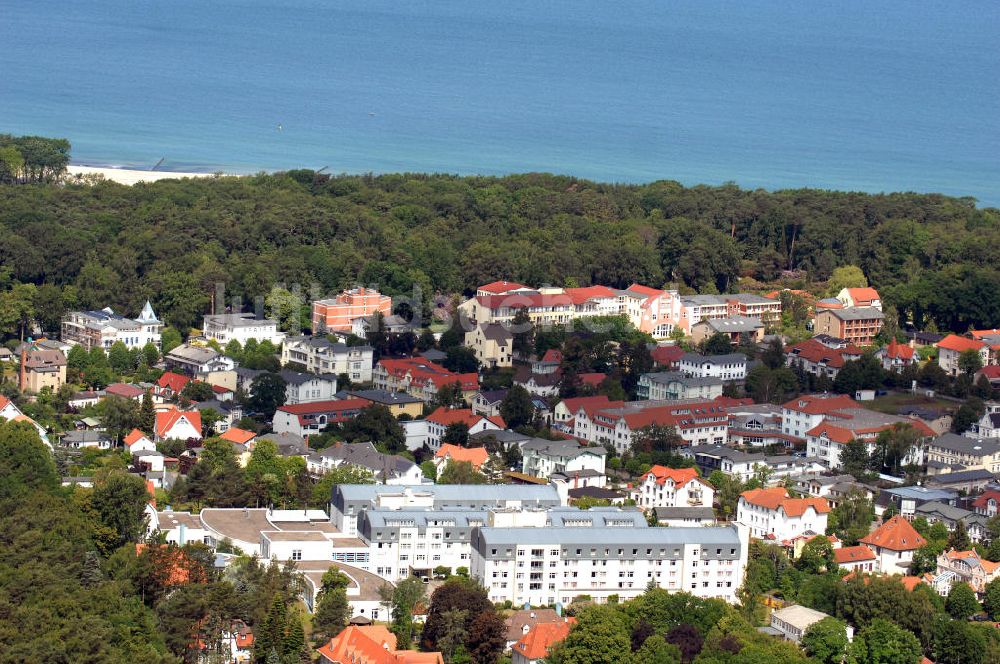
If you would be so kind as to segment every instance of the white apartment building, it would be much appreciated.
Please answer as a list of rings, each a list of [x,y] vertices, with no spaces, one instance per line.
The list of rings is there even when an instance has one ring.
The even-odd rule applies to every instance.
[[[685,353],[677,363],[677,369],[685,375],[698,378],[716,378],[724,381],[739,380],[745,380],[747,371],[747,356],[741,353],[705,356],[694,353]]]
[[[693,468],[675,469],[660,465],[654,465],[648,472],[641,476],[635,490],[637,505],[644,509],[668,507],[682,507],[713,506],[715,488],[699,476],[697,470]]]
[[[637,385],[637,395],[638,399],[663,400],[696,399],[713,399],[722,395],[724,382],[722,378],[689,376],[679,371],[674,372],[659,372],[642,374]]]
[[[69,312],[61,322],[61,338],[65,343],[84,346],[88,351],[96,347],[108,350],[117,341],[123,342],[129,349],[140,348],[150,342],[159,349],[161,342],[161,332],[164,325],[157,318],[148,300],[137,319],[130,319],[115,313],[110,307],[101,310]]]
[[[907,575],[915,551],[928,543],[903,516],[896,515],[859,540],[861,544],[865,545],[873,551],[877,557],[877,567],[884,575],[900,574]]]
[[[330,508],[330,520],[338,530],[349,536],[357,535],[359,518],[366,510],[380,508],[400,510],[405,509],[457,510],[516,509],[532,507],[538,509],[557,507],[562,504],[556,489],[550,485],[428,485],[392,486],[374,485],[335,485],[332,492]]]
[[[276,345],[281,344],[285,337],[284,333],[279,331],[277,321],[264,318],[257,318],[253,313],[236,313],[232,314],[222,314],[204,315],[202,335],[207,339],[216,341],[224,348],[229,342],[234,340],[243,345],[252,338],[258,342],[267,340]]]
[[[570,477],[575,473],[589,471],[604,476],[607,450],[601,446],[583,446],[575,440],[563,440],[553,441],[536,438],[520,445],[522,456],[522,469],[524,473],[537,477],[550,478],[553,474],[560,473]]]
[[[840,410],[853,408],[857,407],[857,402],[845,395],[817,394],[802,395],[782,405],[781,419],[782,423],[782,433],[804,439],[807,432],[819,425],[828,414]]]
[[[320,374],[308,373],[302,373],[285,369],[279,372],[286,384],[286,395],[285,404],[289,405],[334,400],[337,392],[338,384],[337,374],[331,373]]]
[[[557,527],[536,528],[484,527],[473,531],[471,576],[486,588],[491,601],[533,605],[568,604],[581,595],[587,595],[598,603],[605,603],[612,594],[625,601],[641,595],[650,583],[670,591],[684,591],[700,597],[721,599],[735,604],[737,591],[742,583],[748,553],[749,535],[745,528],[733,525],[725,527],[664,528],[599,527],[591,528]]]
[[[736,522],[749,527],[751,536],[780,542],[793,540],[809,533],[824,534],[827,526],[827,517],[831,507],[825,498],[790,498],[786,489],[782,487],[765,489],[755,489],[742,493],[738,502]]]
[[[640,402],[629,402],[616,407],[590,411],[584,410],[577,414],[574,423],[574,437],[585,439],[592,443],[613,445],[619,455],[629,451],[639,430],[654,425],[673,427],[688,445],[725,445],[728,437],[728,415],[724,409],[736,402],[723,398],[712,400],[683,400],[669,403],[652,401]]]
[[[330,342],[326,337],[318,336],[316,337],[289,337],[285,339],[281,351],[281,364],[286,365],[293,362],[304,366],[307,371],[322,374],[347,374],[353,383],[372,382],[373,352],[372,346],[347,346],[346,344]]]

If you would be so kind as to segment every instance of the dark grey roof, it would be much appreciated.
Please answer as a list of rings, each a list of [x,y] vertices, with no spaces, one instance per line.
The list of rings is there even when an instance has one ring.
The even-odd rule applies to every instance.
[[[285,456],[297,456],[307,452],[308,448],[303,437],[293,433],[287,432],[278,433],[274,432],[257,437],[257,441],[266,440],[272,441],[277,445],[279,453]]]
[[[371,442],[349,444],[339,444],[323,449],[315,455],[369,469],[377,476],[384,478],[385,471],[387,468],[392,476],[401,476],[413,468],[415,464],[404,457],[396,455],[388,455],[378,452]]]
[[[374,389],[360,390],[348,391],[343,394],[365,399],[374,402],[387,405],[415,403],[422,403],[421,399],[412,396],[404,392],[391,392],[386,390]]]
[[[962,454],[981,456],[994,454],[1000,451],[1000,439],[975,438],[951,433],[945,433],[929,443],[929,445],[937,447]]]
[[[573,499],[586,498],[613,500],[621,499],[625,496],[619,492],[605,488],[591,486],[569,489],[568,496]]]
[[[286,369],[282,369],[279,374],[288,384],[297,385],[301,385],[308,382],[316,380],[320,380],[328,382],[335,382],[337,378],[336,374],[319,374],[298,372]]]
[[[753,332],[764,327],[760,319],[751,317],[735,315],[720,319],[710,319],[698,322],[696,325],[706,325],[714,331],[723,333],[732,332]]]
[[[707,356],[694,353],[686,353],[680,358],[679,362],[683,363],[698,364],[706,363],[718,365],[747,363],[747,356],[741,353],[734,353],[722,355],[713,355]]]
[[[512,340],[513,336],[511,332],[504,326],[496,323],[492,323],[481,326],[482,332],[485,338],[492,340],[502,345],[507,343]]]
[[[233,313],[231,314],[221,314],[205,315],[204,320],[216,325],[232,327],[247,327],[267,325],[272,325],[277,326],[277,321],[271,319],[261,318],[257,318],[254,313]]]
[[[433,362],[439,362],[447,358],[447,353],[433,348],[422,352],[420,355],[423,358]]]
[[[532,440],[533,437],[510,430],[486,430],[470,435],[470,439],[478,440],[492,438],[499,442],[508,444],[513,443],[521,443],[525,441]]]
[[[715,514],[713,508],[708,506],[683,506],[679,507],[657,507],[653,509],[658,520],[677,519],[687,518],[715,520]]]
[[[85,430],[81,431],[71,431],[64,435],[61,441],[65,444],[81,444],[91,442],[96,442],[98,443],[110,441],[110,436],[104,432],[96,431]]]
[[[585,447],[575,440],[551,440],[536,438],[521,445],[522,451],[533,451],[539,455],[563,457],[574,457],[587,453],[605,457],[607,450],[603,447],[598,445]]]
[[[973,469],[935,475],[927,478],[927,484],[943,484],[959,483],[971,481],[989,481],[995,479],[997,475],[985,469]]]
[[[654,372],[642,374],[642,377],[653,383],[668,384],[672,382],[676,382],[688,387],[693,387],[717,385],[722,385],[724,381],[720,378],[716,377],[690,377],[682,372],[676,371],[668,372]]]
[[[873,307],[847,307],[842,309],[828,309],[824,311],[828,311],[836,317],[842,320],[858,320],[881,319],[885,318],[883,312]]]
[[[488,403],[497,403],[503,400],[509,390],[504,389],[499,390],[480,390],[479,393]]]

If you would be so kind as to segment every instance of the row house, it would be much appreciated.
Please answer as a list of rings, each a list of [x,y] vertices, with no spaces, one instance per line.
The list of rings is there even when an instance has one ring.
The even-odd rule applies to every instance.
[[[405,392],[428,403],[432,401],[440,389],[447,385],[459,384],[464,400],[471,400],[479,388],[477,373],[457,374],[433,362],[422,358],[386,359],[379,360],[373,371],[373,386],[377,389],[393,392]]]
[[[827,308],[817,309],[814,327],[815,332],[829,335],[843,339],[852,344],[859,346],[870,346],[874,344],[876,336],[881,332],[884,322],[884,315],[881,310],[873,307],[847,307],[843,308]]]
[[[386,317],[390,316],[392,312],[391,298],[374,289],[361,287],[356,287],[342,292],[333,298],[314,301],[312,305],[312,315],[311,328],[314,335],[330,332],[352,333],[355,328],[355,321],[367,318],[379,313]]]
[[[716,488],[699,476],[697,469],[693,468],[674,469],[659,465],[653,465],[648,472],[641,476],[635,488],[636,504],[643,509],[674,507],[712,507]]]
[[[751,536],[780,542],[789,542],[800,537],[825,533],[830,506],[825,498],[791,498],[784,486],[774,488],[756,489],[744,492],[740,496],[737,506],[736,522],[744,525],[750,529]]]
[[[329,425],[342,423],[353,419],[365,408],[370,406],[369,402],[356,398],[349,398],[294,404],[287,404],[277,408],[272,420],[273,431],[277,433],[290,433],[303,437],[322,432]]]
[[[305,371],[320,374],[347,375],[352,382],[360,383],[372,382],[373,348],[367,345],[351,346],[341,343],[332,342],[324,336],[309,337],[301,336],[287,338],[282,345],[280,358],[283,365],[294,363],[302,366]]]
[[[81,345],[89,351],[94,348],[109,350],[114,343],[120,341],[130,349],[143,348],[148,342],[158,348],[161,344],[161,333],[164,325],[156,316],[150,304],[147,300],[138,318],[132,319],[116,314],[110,307],[100,310],[68,312],[61,322],[61,338],[64,342],[74,345]]]

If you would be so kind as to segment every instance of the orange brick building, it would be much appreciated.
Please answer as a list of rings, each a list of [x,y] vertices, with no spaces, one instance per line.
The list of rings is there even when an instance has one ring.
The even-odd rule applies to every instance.
[[[385,316],[391,315],[391,298],[374,289],[360,287],[344,291],[334,298],[312,302],[312,333],[316,334],[329,331],[352,332],[352,321],[380,312]]]

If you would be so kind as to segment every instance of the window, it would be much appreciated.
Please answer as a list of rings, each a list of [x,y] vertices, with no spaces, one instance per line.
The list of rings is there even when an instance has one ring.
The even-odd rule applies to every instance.
[[[294,561],[302,561],[302,551],[303,550],[299,549],[292,550],[291,559]]]

